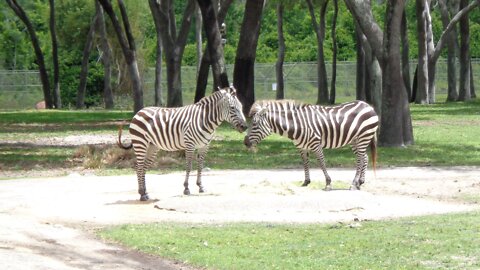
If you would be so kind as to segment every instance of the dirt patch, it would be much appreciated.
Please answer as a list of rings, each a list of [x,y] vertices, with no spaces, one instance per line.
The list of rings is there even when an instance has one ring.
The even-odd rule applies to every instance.
[[[354,170],[329,170],[333,180],[333,190],[328,192],[314,187],[300,188],[299,184],[303,178],[303,170],[206,171],[202,180],[208,192],[199,195],[195,186],[195,175],[191,176],[191,196],[182,196],[184,173],[180,172],[161,175],[147,174],[147,187],[152,201],[139,203],[135,175],[101,177],[90,175],[72,174],[66,177],[6,180],[0,182],[0,257],[0,261],[10,269],[177,269],[185,266],[104,243],[92,234],[95,229],[110,225],[129,223],[168,222],[212,223],[241,222],[294,223],[351,222],[450,212],[467,211],[479,209],[479,204],[474,202],[480,193],[480,167],[456,167],[451,169],[439,168],[395,168],[378,170],[376,179],[370,171],[367,175],[367,182],[361,191],[351,191],[346,188],[354,175]],[[312,180],[323,184],[323,176],[320,170],[311,170]]]

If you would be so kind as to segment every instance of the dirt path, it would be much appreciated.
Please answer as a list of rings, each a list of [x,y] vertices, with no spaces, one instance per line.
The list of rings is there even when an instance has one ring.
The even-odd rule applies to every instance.
[[[137,199],[135,175],[104,177],[73,175],[57,178],[22,179],[0,181],[0,260],[7,269],[188,269],[183,265],[148,256],[105,243],[95,237],[93,229],[116,224],[172,221],[201,223],[246,222],[277,222],[300,223],[337,222],[351,223],[355,220],[371,220],[438,213],[465,211],[479,209],[480,179],[480,167],[456,167],[451,169],[433,168],[396,168],[378,170],[376,180],[371,173],[367,173],[367,183],[362,191],[350,191],[345,189],[353,176],[353,170],[329,170],[332,177],[334,190],[327,192],[320,189],[298,187],[303,177],[303,170],[247,171],[209,171],[204,174],[203,181],[208,193],[198,195],[194,175],[191,179],[192,196],[182,196],[184,174],[180,172],[163,175],[147,175],[147,188],[153,201],[142,203]],[[312,179],[323,179],[321,171],[312,169]]]

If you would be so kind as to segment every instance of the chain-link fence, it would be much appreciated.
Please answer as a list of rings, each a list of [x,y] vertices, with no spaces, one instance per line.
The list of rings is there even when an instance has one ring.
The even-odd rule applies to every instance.
[[[37,71],[0,71],[0,109],[4,110],[19,109],[31,109],[39,101],[43,100],[43,95]],[[299,63],[284,63],[284,70],[285,98],[298,100],[309,103],[315,103],[317,99],[317,73],[316,62],[301,62]],[[336,96],[338,101],[355,100],[356,62],[337,62]],[[275,99],[276,93],[276,86],[275,63],[268,64],[256,63],[255,68],[255,93],[256,99]],[[192,103],[195,93],[197,67],[185,66],[182,70],[182,77],[183,101],[185,105]],[[445,101],[447,92],[447,66],[445,60],[441,59],[437,62],[436,87],[437,101]],[[154,69],[149,69],[144,75],[144,106],[153,106],[154,98]],[[116,108],[127,109],[132,109],[132,98],[127,95],[115,95]],[[471,59],[475,86],[480,86],[480,59]],[[166,100],[166,74],[163,74],[163,100]],[[230,80],[233,80],[233,65],[227,65]],[[331,63],[327,63],[327,74],[330,81],[331,75]],[[416,62],[412,61],[410,70],[412,80]],[[207,94],[213,90],[211,77],[207,89]]]

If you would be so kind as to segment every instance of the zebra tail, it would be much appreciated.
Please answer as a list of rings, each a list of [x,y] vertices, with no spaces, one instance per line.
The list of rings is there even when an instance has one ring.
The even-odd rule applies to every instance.
[[[117,143],[119,147],[126,150],[131,149],[133,145],[131,141],[129,145],[123,145],[122,142],[121,138],[122,132],[122,125],[119,125],[119,132],[118,139]]]
[[[375,177],[376,177],[376,171],[377,153],[377,139],[374,135],[370,143],[370,149],[371,153],[372,165]]]

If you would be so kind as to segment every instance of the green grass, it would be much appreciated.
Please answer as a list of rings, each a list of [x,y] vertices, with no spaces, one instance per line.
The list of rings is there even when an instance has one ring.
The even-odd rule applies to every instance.
[[[379,148],[378,166],[435,166],[480,165],[480,145],[478,137],[480,133],[480,99],[472,102],[429,105],[412,105],[411,109],[414,129],[415,144],[404,148]],[[24,145],[2,145],[1,141],[55,137],[83,134],[109,134],[116,136],[118,123],[131,120],[131,112],[117,111],[20,111],[16,112],[0,112],[0,168],[18,170],[37,166],[51,168],[59,167],[64,168],[78,167],[78,163],[70,161],[76,151],[75,147],[39,147]],[[256,152],[248,151],[242,143],[245,133],[241,134],[225,123],[216,131],[217,137],[211,144],[206,160],[206,166],[215,169],[257,169],[302,168],[302,162],[298,151],[288,139],[275,135],[271,135],[259,144]],[[349,147],[339,149],[325,149],[327,167],[338,167],[353,168],[355,163],[354,156]],[[154,168],[154,170],[183,170],[183,160],[179,164]],[[121,167],[115,164],[102,166],[97,169],[113,171]],[[311,167],[318,167],[317,161],[311,156]]]
[[[316,224],[312,225],[242,224],[213,225],[168,224],[123,225],[107,229],[100,232],[101,237],[116,241],[138,250],[187,263],[199,267],[210,269],[479,269],[480,233],[480,212],[429,216],[394,220],[361,222],[361,226],[338,223],[333,225]]]

